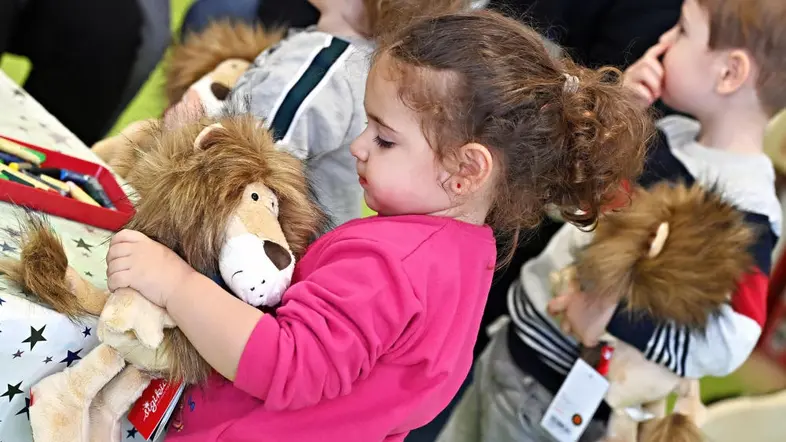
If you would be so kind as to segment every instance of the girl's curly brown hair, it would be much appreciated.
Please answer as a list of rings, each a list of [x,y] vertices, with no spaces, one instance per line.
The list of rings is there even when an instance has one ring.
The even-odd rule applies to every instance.
[[[441,160],[464,144],[473,142],[488,146],[501,173],[497,175],[495,199],[487,222],[499,233],[517,242],[520,230],[537,226],[550,205],[556,206],[567,221],[584,226],[592,226],[604,205],[609,202],[623,180],[634,180],[642,169],[648,139],[653,133],[652,120],[646,110],[637,106],[631,94],[621,83],[621,72],[609,67],[596,70],[580,67],[566,58],[555,59],[549,55],[540,36],[530,28],[512,19],[491,11],[471,11],[438,16],[420,21],[381,39],[376,57],[389,57],[394,63],[386,63],[401,86],[399,92],[402,101],[421,115],[423,132]]]

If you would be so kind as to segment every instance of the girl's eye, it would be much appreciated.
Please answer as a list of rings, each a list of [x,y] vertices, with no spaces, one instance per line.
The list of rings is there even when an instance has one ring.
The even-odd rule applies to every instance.
[[[251,194],[251,197],[253,201],[258,201],[259,199],[259,195],[255,192]]]
[[[388,148],[392,147],[394,143],[383,139],[378,136],[374,137],[374,142],[379,146],[383,148]]]

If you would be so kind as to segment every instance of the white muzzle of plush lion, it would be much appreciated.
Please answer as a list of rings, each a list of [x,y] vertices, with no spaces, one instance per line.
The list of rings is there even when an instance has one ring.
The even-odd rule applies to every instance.
[[[249,233],[245,233],[227,239],[221,249],[219,259],[219,271],[225,283],[234,294],[247,303],[254,306],[276,306],[281,300],[284,292],[290,285],[294,269],[295,259],[289,250],[275,242]]]

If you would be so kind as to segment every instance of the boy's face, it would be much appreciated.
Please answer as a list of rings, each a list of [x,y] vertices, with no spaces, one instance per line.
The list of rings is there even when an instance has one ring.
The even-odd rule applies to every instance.
[[[686,0],[683,5],[680,21],[677,26],[664,34],[661,39],[669,39],[671,44],[663,58],[664,78],[663,83],[662,100],[671,107],[699,118],[709,109],[713,108],[716,97],[715,90],[718,58],[709,47],[710,28],[708,14],[699,4],[697,0]]]

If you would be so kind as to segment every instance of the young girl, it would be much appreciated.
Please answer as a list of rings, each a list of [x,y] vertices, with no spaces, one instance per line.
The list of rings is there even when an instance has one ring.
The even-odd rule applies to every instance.
[[[378,49],[367,81],[365,103],[369,126],[350,146],[366,201],[380,216],[349,222],[317,240],[299,262],[294,281],[275,317],[244,304],[192,269],[169,250],[137,232],[125,231],[114,236],[107,258],[109,288],[132,287],[166,310],[203,356],[229,382],[218,377],[203,390],[186,391],[182,432],[168,434],[171,441],[291,440],[296,441],[402,441],[409,431],[427,423],[451,400],[467,374],[497,255],[493,230],[513,239],[521,228],[535,226],[549,206],[556,206],[570,220],[588,226],[621,180],[634,177],[640,168],[650,123],[613,76],[549,58],[537,34],[513,20],[491,12],[467,12],[425,20],[402,30]]]

